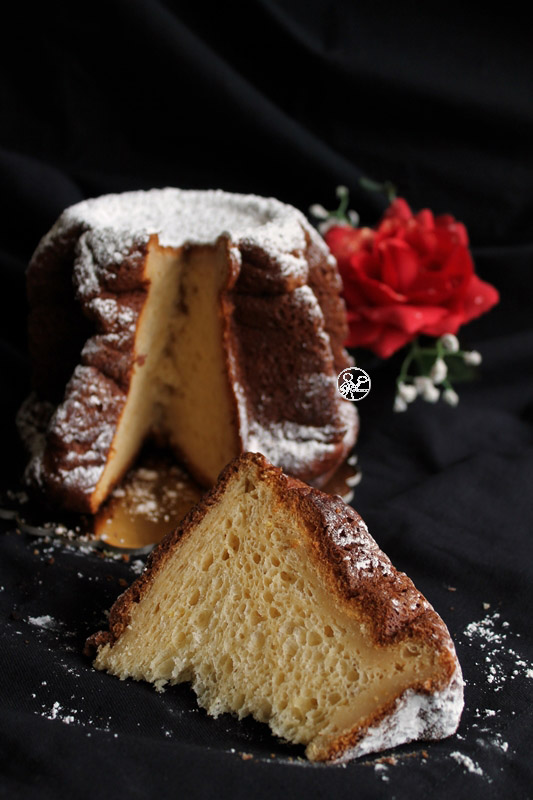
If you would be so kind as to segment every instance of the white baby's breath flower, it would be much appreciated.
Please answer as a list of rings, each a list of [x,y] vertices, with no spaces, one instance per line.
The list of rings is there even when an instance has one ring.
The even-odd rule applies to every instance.
[[[347,211],[347,214],[348,218],[353,226],[357,228],[359,225],[360,219],[359,215],[355,210],[351,209]]]
[[[336,187],[336,193],[337,197],[341,199],[348,194],[348,190],[349,191],[347,187],[343,185],[340,185]]]
[[[430,377],[433,383],[437,385],[441,383],[445,380],[447,376],[448,370],[447,366],[443,358],[437,358],[434,363],[430,371]]]
[[[430,378],[426,376],[417,376],[415,379],[415,383],[418,393],[428,402],[435,403],[439,399],[440,393]]]
[[[418,393],[416,387],[411,384],[406,384],[401,381],[398,385],[398,395],[407,403],[413,402],[416,398]]]
[[[432,383],[431,379],[426,376],[416,376],[414,379],[414,384],[418,394],[423,395],[427,385]]]
[[[320,204],[313,204],[309,209],[309,213],[313,216],[318,219],[327,219],[329,212]]]
[[[448,404],[453,407],[457,406],[459,401],[459,397],[457,393],[451,388],[446,388],[443,393],[443,400]]]
[[[464,353],[463,357],[466,364],[474,366],[478,366],[482,362],[482,358],[481,354],[477,351],[469,351]]]
[[[431,403],[436,403],[440,396],[440,392],[435,385],[431,384],[425,390],[423,394],[424,400]]]
[[[448,333],[440,337],[440,342],[442,346],[447,352],[452,353],[458,352],[459,348],[460,348],[458,338],[454,334]]]
[[[407,410],[407,405],[406,401],[402,398],[400,394],[396,394],[393,409],[395,413],[404,412]]]

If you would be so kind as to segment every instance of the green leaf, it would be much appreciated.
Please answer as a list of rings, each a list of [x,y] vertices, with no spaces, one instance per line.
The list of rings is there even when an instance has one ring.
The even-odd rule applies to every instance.
[[[461,354],[451,354],[446,357],[446,362],[448,366],[448,378],[451,383],[462,383],[474,381],[479,379],[479,374],[478,369],[474,366],[466,364]]]

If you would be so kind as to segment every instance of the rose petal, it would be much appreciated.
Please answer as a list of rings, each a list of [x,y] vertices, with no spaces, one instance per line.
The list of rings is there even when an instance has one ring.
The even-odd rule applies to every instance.
[[[359,304],[364,305],[370,304],[379,306],[405,302],[406,297],[396,292],[392,288],[381,281],[369,276],[368,272],[373,258],[365,253],[360,253],[353,257],[349,266],[341,269],[341,274],[345,288],[345,297],[350,307],[356,309]],[[362,293],[367,302],[352,303],[352,297],[355,302],[354,292]]]
[[[468,322],[486,312],[499,302],[500,296],[498,291],[490,284],[481,280],[477,275],[473,274],[468,285],[464,298],[464,311],[465,317],[464,322]]]
[[[345,225],[340,225],[331,227],[326,233],[324,238],[330,249],[335,256],[339,264],[349,261],[353,254],[357,253],[364,248],[369,246],[374,236],[374,232],[369,228],[355,228]]]
[[[405,240],[417,253],[423,260],[427,260],[434,254],[437,247],[437,239],[435,231],[426,229],[419,226],[414,226],[407,229]]]
[[[397,218],[401,220],[406,221],[412,218],[413,214],[405,198],[397,197],[391,203],[383,215],[383,219]]]
[[[419,268],[419,261],[414,251],[404,242],[396,239],[392,239],[387,241],[382,242],[379,247],[382,263],[381,276],[384,283],[390,286],[395,290],[405,294],[417,276]]]
[[[463,223],[459,222],[452,216],[447,214],[436,216],[435,221],[435,225],[438,229],[442,229],[446,231],[456,243],[466,247],[469,245],[469,238],[466,228]]]
[[[363,306],[368,305],[369,299],[360,286],[359,282],[355,281],[350,278],[346,278],[343,275],[343,294],[348,310],[355,310]]]
[[[389,358],[395,352],[403,347],[409,342],[413,340],[415,336],[395,328],[386,328],[379,339],[374,344],[371,349],[380,357],[384,359]]]
[[[414,215],[413,223],[417,224],[423,228],[429,230],[433,230],[435,226],[434,216],[431,210],[427,209],[422,209]]]
[[[358,315],[353,316],[348,313],[349,335],[345,343],[347,347],[362,347],[371,350],[382,358],[387,358],[414,338],[414,336],[398,329],[384,325],[379,325],[360,319]]]
[[[421,332],[433,336],[440,336],[447,332],[456,333],[461,326],[489,310],[500,301],[499,292],[491,285],[481,280],[477,275],[473,275],[469,281],[466,293],[461,302],[453,304],[446,315],[441,321],[426,326]]]
[[[371,323],[364,320],[357,314],[354,315],[348,314],[349,335],[344,345],[350,347],[360,347],[373,349],[374,344],[380,340],[384,331],[384,326]]]
[[[416,335],[423,327],[435,324],[447,314],[446,309],[432,306],[416,306],[405,304],[401,305],[389,306],[384,306],[377,308],[360,308],[359,312],[365,318],[374,322],[390,325],[400,329],[411,335]]]
[[[450,252],[438,270],[427,269],[420,272],[411,287],[409,294],[409,301],[419,304],[429,303],[433,305],[446,303],[454,296],[460,296],[465,292],[474,268],[472,259],[469,251],[461,247],[455,247]]]

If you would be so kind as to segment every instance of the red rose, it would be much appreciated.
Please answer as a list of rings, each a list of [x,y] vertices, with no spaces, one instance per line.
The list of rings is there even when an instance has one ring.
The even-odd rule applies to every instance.
[[[486,312],[499,301],[499,294],[494,287],[478,278],[468,246],[468,236],[465,226],[449,215],[434,216],[427,208],[414,215],[405,200],[398,198],[393,201],[376,228],[356,228],[340,225],[330,228],[325,235],[326,242],[337,259],[343,280],[349,327],[348,346],[369,348],[385,359],[420,334],[435,336],[456,332],[462,325]]]

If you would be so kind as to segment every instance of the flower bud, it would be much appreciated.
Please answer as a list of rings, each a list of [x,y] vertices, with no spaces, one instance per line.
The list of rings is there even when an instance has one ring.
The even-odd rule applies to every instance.
[[[431,403],[436,403],[440,397],[440,393],[438,389],[433,384],[429,384],[426,388],[423,393],[423,399]]]
[[[426,376],[417,376],[415,379],[415,384],[419,394],[428,402],[435,403],[439,399],[440,393],[430,378]]]
[[[414,384],[418,394],[422,395],[428,383],[432,383],[431,379],[426,376],[416,376],[414,379]]]
[[[418,394],[417,388],[411,384],[406,384],[401,381],[398,385],[398,394],[406,403],[410,403],[414,401]]]
[[[400,394],[396,394],[393,408],[394,412],[405,412],[408,408],[406,401],[402,398]]]
[[[451,388],[446,388],[443,393],[443,400],[448,404],[453,407],[457,406],[459,401],[459,397],[457,393]]]
[[[448,333],[440,337],[440,342],[442,346],[447,352],[452,353],[458,352],[460,348],[458,338],[454,334]]]
[[[309,211],[311,215],[318,219],[326,219],[329,215],[328,211],[320,204],[315,204],[309,207]]]
[[[482,358],[481,354],[477,351],[468,351],[470,352],[465,352],[463,357],[465,364],[474,366],[478,366],[482,362]]]
[[[448,370],[447,366],[443,358],[437,358],[434,363],[430,371],[430,378],[434,384],[439,384],[443,382],[447,376]]]
[[[357,228],[359,226],[360,220],[359,214],[354,210],[350,209],[347,213],[348,218],[353,227]]]

